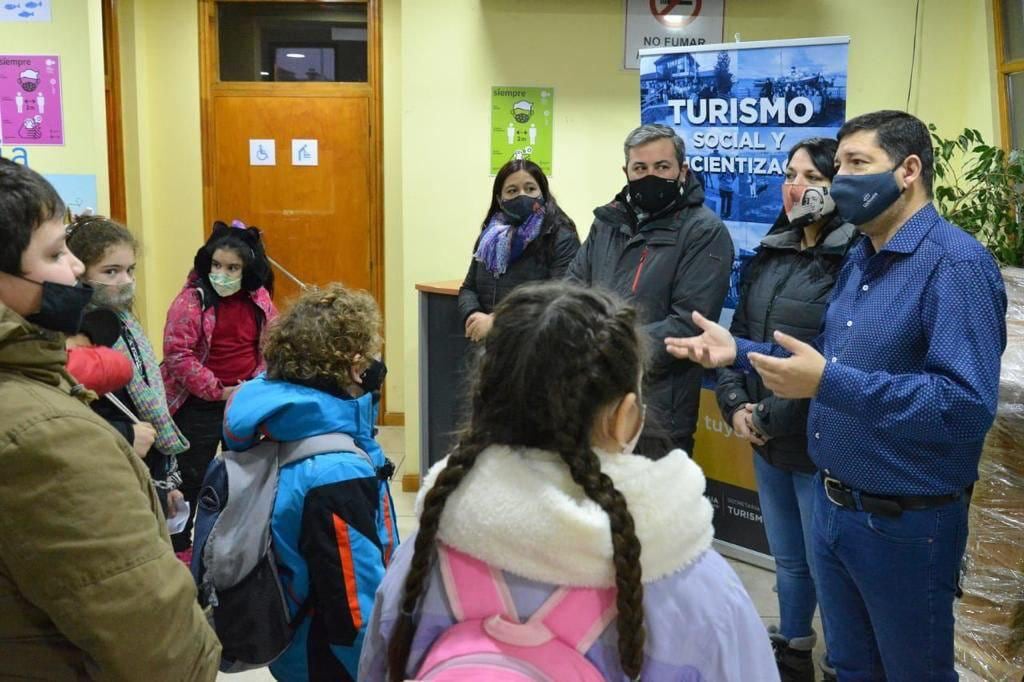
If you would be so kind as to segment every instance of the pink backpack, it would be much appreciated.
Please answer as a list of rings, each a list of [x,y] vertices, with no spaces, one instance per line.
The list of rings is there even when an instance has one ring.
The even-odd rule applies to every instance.
[[[444,545],[439,545],[439,565],[449,603],[458,622],[446,631],[431,648],[414,680],[444,682],[486,681],[491,682],[602,682],[605,678],[584,655],[616,616],[614,589],[558,588],[526,623],[520,621],[502,573],[479,560]]]

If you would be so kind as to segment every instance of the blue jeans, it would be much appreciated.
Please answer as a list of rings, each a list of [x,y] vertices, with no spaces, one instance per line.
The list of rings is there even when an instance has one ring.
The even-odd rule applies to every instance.
[[[904,512],[900,517],[887,517],[839,507],[826,498],[820,479],[816,487],[816,506],[813,544],[819,589],[830,661],[842,682],[887,680],[891,682],[955,681],[953,603],[968,529],[966,496],[937,508]]]
[[[814,491],[817,479],[816,474],[793,472],[772,466],[761,456],[754,454],[754,465],[763,519],[770,550],[776,562],[776,579],[780,611],[780,633],[788,639],[807,636],[812,633],[812,622],[817,602],[811,552],[811,534],[813,523]]]

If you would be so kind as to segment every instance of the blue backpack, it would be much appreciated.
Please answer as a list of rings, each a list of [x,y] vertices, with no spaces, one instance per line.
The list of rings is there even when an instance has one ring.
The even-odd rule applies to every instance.
[[[281,467],[319,454],[349,452],[359,455],[373,466],[370,456],[356,445],[350,436],[336,433],[316,436],[292,442],[264,441],[244,452],[224,451],[212,461],[206,472],[198,500],[191,570],[199,591],[199,599],[222,645],[221,672],[237,672],[269,665],[287,648],[295,632],[310,610],[310,599],[292,618],[278,574],[271,533],[271,520],[277,491],[278,471]]]

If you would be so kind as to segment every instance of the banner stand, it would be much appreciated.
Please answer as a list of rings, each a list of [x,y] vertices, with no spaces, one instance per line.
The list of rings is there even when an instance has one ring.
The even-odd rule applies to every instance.
[[[713,540],[713,547],[722,555],[749,564],[772,571],[776,570],[774,558],[770,555],[719,539]]]
[[[845,119],[848,36],[726,43],[640,50],[640,123],[670,125],[685,142],[688,172],[703,185],[705,207],[719,216],[729,230],[735,249],[729,288],[719,323],[728,328],[739,298],[739,283],[745,265],[754,257],[762,239],[781,214],[784,174],[789,150],[800,141],[813,137],[834,137]],[[754,453],[749,442],[738,437],[722,415],[714,394],[714,373],[708,373],[701,394],[693,457],[703,470],[707,480],[706,495],[714,507],[715,545],[723,555],[766,568],[775,569],[765,534],[753,463]]]

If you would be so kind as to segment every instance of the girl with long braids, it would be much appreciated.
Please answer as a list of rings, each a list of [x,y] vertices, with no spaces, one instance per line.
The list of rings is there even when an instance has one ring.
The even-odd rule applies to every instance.
[[[418,499],[419,532],[400,546],[380,588],[367,631],[360,666],[360,681],[407,680],[447,666],[457,622],[480,617],[489,638],[521,644],[520,653],[553,634],[584,656],[594,678],[660,680],[778,680],[778,672],[759,617],[736,574],[710,546],[712,509],[704,494],[703,472],[680,450],[656,461],[631,454],[645,416],[640,391],[643,374],[643,345],[634,310],[607,293],[564,283],[541,283],[516,288],[499,306],[472,377],[471,416],[452,454],[429,471]],[[578,637],[568,642],[565,629],[550,622],[560,598],[585,591],[607,599],[592,627],[577,628]],[[493,587],[488,592],[466,593],[469,574]],[[485,602],[498,605],[493,614],[480,611]]]

